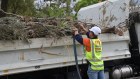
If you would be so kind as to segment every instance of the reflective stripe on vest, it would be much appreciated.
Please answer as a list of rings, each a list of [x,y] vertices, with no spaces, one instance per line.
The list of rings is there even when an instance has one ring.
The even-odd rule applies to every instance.
[[[86,51],[85,54],[86,54],[86,58],[91,64],[91,68],[94,70],[104,70],[103,60],[101,59],[102,45],[100,40],[98,39],[94,39],[90,40],[91,47],[91,51],[90,52]]]

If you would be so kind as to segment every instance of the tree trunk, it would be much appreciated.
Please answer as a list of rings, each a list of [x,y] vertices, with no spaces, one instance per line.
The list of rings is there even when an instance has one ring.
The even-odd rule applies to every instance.
[[[1,9],[6,12],[7,12],[8,2],[8,0],[1,0]],[[5,17],[7,15],[1,11],[0,12],[0,17]]]

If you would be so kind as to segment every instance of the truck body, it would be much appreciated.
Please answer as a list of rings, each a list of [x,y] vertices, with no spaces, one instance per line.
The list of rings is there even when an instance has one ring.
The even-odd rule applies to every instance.
[[[71,65],[75,65],[75,63],[72,44],[72,38],[70,37],[65,37],[55,42],[51,39],[47,39],[47,40],[44,38],[31,39],[31,44],[25,44],[24,42],[17,40],[10,42],[0,41],[1,45],[0,50],[1,50],[0,61],[0,67],[1,75],[18,73],[21,72],[34,71],[38,70],[54,68],[67,66]],[[106,38],[108,35],[108,37],[111,35],[106,34],[105,35],[101,35],[103,41],[103,45],[104,49],[103,48],[104,53],[103,54],[103,58],[105,61],[119,59],[126,58],[130,58],[130,53],[128,50],[128,45],[127,47],[129,37],[127,35],[122,37],[118,37],[115,35],[112,34],[111,38]],[[82,45],[77,44],[78,60],[80,65],[81,62],[82,64],[82,60],[85,59],[83,55],[83,49]],[[108,45],[110,49],[110,50],[107,49]],[[115,48],[111,46],[115,46],[117,48]],[[118,45],[123,44],[120,46]],[[119,42],[118,39],[118,38],[119,38]],[[111,41],[108,41],[109,40]]]
[[[132,8],[137,6],[135,5],[129,4],[132,3],[136,4],[135,1],[131,0],[108,0],[110,1],[106,1],[93,5],[81,9],[78,13],[78,20],[88,23],[96,24],[102,28],[111,27],[128,27],[127,31],[125,31],[123,36],[120,36],[116,34],[110,33],[105,33],[101,34],[99,38],[102,40],[103,44],[103,59],[105,63],[105,65],[106,79],[117,79],[128,78],[134,76],[139,76],[138,72],[140,72],[138,67],[140,67],[138,62],[140,58],[139,57],[139,49],[140,31],[139,14],[137,8]],[[56,68],[64,68],[64,69],[63,73],[68,66],[75,67],[75,63],[73,51],[73,41],[71,36],[67,36],[60,39],[46,38],[37,38],[29,39],[31,43],[26,43],[20,40],[6,41],[1,40],[0,43],[0,75],[3,76],[7,75],[23,73],[36,71],[47,70],[51,70],[55,71]],[[77,44],[78,64],[82,66],[86,64],[86,63],[83,51],[83,46],[78,43]],[[131,23],[127,23],[126,20],[131,21],[133,22]],[[134,17],[133,14],[137,14]],[[130,16],[134,18],[130,19]]]

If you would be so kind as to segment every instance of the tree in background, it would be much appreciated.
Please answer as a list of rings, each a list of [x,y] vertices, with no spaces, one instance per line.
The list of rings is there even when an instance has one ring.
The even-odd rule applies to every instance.
[[[37,9],[36,7],[35,9],[34,1],[36,0],[2,0],[2,3],[1,8],[6,12],[7,12],[20,15],[26,16],[30,16],[45,17],[43,16],[52,17],[62,17],[71,16],[71,13],[73,9],[70,8],[70,6],[71,0],[59,0],[55,3],[51,3],[53,0],[47,0],[45,1],[50,1],[51,4],[50,6],[46,6],[42,8]],[[60,4],[62,3],[66,3],[66,7],[61,7],[60,9]],[[88,2],[93,0],[85,0],[81,1],[78,3],[78,7],[80,2],[80,4],[81,6],[81,2],[82,2],[86,1],[85,2],[87,1]],[[4,16],[6,15],[1,13],[3,12],[0,12],[0,16]]]
[[[70,0],[61,0],[54,2],[53,1],[53,0],[44,0],[47,2],[48,1],[48,3],[51,3],[47,5],[42,8],[37,9],[37,16],[40,17],[46,16],[47,17],[53,17],[60,18],[64,18],[68,16],[71,16]]]
[[[1,9],[6,12],[7,11],[8,1],[10,0],[1,0]],[[1,11],[0,12],[0,17],[3,17],[7,15]]]
[[[103,1],[105,0],[80,0],[75,6],[75,10],[77,13],[80,9],[80,8],[88,6],[99,2]]]
[[[8,6],[7,11],[12,13],[22,15],[31,16],[35,16],[36,13],[34,5],[34,0],[9,0],[8,2]]]

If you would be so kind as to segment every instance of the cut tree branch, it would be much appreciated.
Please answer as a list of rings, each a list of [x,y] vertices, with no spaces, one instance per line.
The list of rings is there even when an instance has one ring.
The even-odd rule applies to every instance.
[[[5,10],[0,9],[0,13],[1,12],[7,15],[11,15],[14,16],[22,18],[21,17],[23,16],[15,14],[7,12],[3,11]]]

